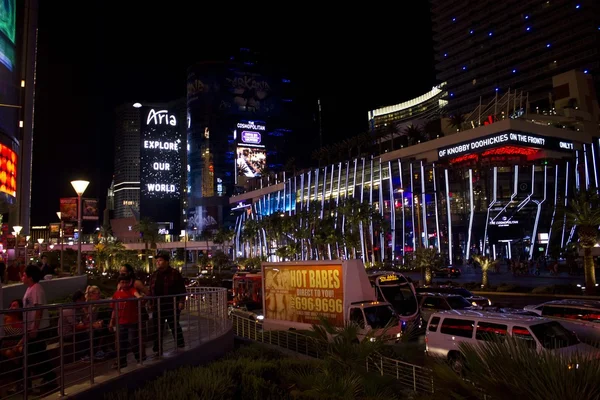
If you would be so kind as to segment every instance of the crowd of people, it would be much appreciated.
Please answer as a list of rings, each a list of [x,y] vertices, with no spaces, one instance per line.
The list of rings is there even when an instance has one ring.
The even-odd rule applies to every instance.
[[[48,305],[43,286],[39,284],[44,275],[43,268],[33,264],[25,267],[20,279],[27,288],[23,299],[13,299],[6,309],[0,311],[0,340],[0,397],[6,392],[23,390],[24,360],[27,366],[27,377],[24,381],[28,389],[45,394],[57,388],[58,380],[55,370],[58,365],[51,357],[47,348],[49,342],[62,340],[66,350],[72,344],[73,361],[88,362],[92,359],[100,361],[110,358],[116,360],[111,364],[114,369],[127,367],[127,356],[131,351],[138,363],[146,358],[146,341],[153,342],[153,355],[161,355],[163,350],[162,340],[166,334],[165,321],[169,328],[178,348],[186,347],[179,319],[185,304],[186,290],[184,280],[180,272],[170,266],[168,253],[162,253],[156,256],[156,270],[151,276],[147,286],[138,279],[131,265],[126,264],[121,266],[116,289],[110,302],[101,301],[102,291],[96,286],[88,286],[85,291],[79,290],[72,294],[70,304],[51,309],[59,315],[50,317],[48,308],[38,307]],[[41,382],[34,388],[31,383],[40,378]]]

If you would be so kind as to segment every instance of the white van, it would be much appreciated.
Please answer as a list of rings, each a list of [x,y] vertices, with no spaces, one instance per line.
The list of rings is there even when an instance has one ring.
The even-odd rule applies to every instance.
[[[592,344],[596,346],[600,346],[600,301],[571,299],[565,299],[546,302],[538,305],[531,305],[524,307],[525,310],[530,311],[547,318],[559,320],[563,326],[575,332],[582,341]]]
[[[563,354],[584,353],[595,353],[598,349],[580,342],[574,333],[562,326],[559,322],[535,316],[473,311],[452,310],[433,314],[429,321],[426,332],[426,351],[427,355],[442,357],[450,362],[453,369],[458,372],[462,370],[463,362],[459,347],[460,343],[479,344],[492,338],[499,338],[509,335],[519,340],[538,351],[555,351]]]

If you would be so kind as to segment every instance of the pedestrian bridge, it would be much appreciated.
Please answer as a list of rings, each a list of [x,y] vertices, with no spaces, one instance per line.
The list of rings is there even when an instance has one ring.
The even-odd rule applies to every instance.
[[[39,335],[46,338],[47,347],[45,351],[25,345],[21,354],[12,359],[0,358],[0,399],[59,398],[101,398],[104,394],[115,390],[134,389],[163,374],[165,370],[174,369],[184,365],[198,365],[220,357],[233,348],[233,335],[232,326],[227,314],[227,291],[223,288],[190,287],[187,294],[173,297],[148,297],[124,301],[134,304],[138,312],[136,330],[142,333],[129,344],[118,338],[124,327],[117,323],[113,332],[103,327],[89,325],[79,329],[77,325],[69,326],[72,320],[68,315],[95,315],[94,320],[98,321],[110,314],[111,307],[123,302],[114,300],[43,306],[34,309],[48,309],[51,327]],[[178,312],[181,331],[167,327]],[[141,349],[142,356],[137,359],[127,346]],[[47,384],[41,380],[48,377],[48,369],[53,376],[53,381]],[[161,352],[154,353],[154,343],[162,343]],[[177,311],[178,303],[185,301],[183,311]],[[179,333],[183,335],[184,343],[180,343]],[[117,315],[121,307],[115,307]],[[25,338],[30,342],[35,339]]]
[[[211,241],[176,241],[172,242],[164,242],[156,243],[157,251],[164,250],[172,250],[180,248],[190,250],[211,250],[220,246],[215,244]],[[125,250],[145,251],[146,245],[143,243],[123,243]],[[77,251],[79,245],[75,242],[69,242],[62,245],[60,244],[54,246],[53,251],[61,251],[61,245],[64,250],[71,249]],[[82,252],[95,252],[94,244],[82,243]]]

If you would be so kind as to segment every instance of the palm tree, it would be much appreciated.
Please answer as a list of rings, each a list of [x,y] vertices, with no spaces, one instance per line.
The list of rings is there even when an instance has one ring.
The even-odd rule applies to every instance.
[[[215,233],[210,229],[206,228],[201,232],[200,239],[206,241],[206,254],[208,254],[209,244],[210,241],[214,241],[214,239]]]
[[[352,159],[352,152],[353,148],[357,145],[358,140],[356,136],[349,138],[343,140],[342,144],[344,148],[347,152],[348,157],[347,158],[348,160]]]
[[[425,140],[424,136],[423,135],[423,131],[419,127],[412,124],[407,127],[406,127],[404,132],[405,134],[409,139],[412,145],[418,144],[419,143]]]
[[[215,234],[213,238],[213,243],[221,246],[221,251],[224,251],[225,244],[228,243],[227,244],[232,240],[234,235],[234,231],[230,229],[228,229],[221,227]]]
[[[386,125],[385,130],[387,137],[389,137],[390,141],[390,151],[394,151],[394,139],[398,134],[398,128],[395,123],[390,123]]]
[[[480,255],[473,255],[473,259],[480,264],[482,271],[482,288],[488,288],[489,284],[488,277],[488,271],[493,268],[497,261],[491,259],[488,257]]]
[[[567,400],[589,399],[600,400],[598,385],[589,383],[600,380],[600,359],[593,357],[587,357],[582,353],[571,353],[552,351],[538,351],[527,344],[534,343],[527,329],[525,334],[519,334],[520,338],[513,336],[505,336],[501,339],[492,337],[486,341],[481,341],[476,345],[460,344],[461,363],[467,367],[463,374],[457,374],[447,362],[434,362],[432,379],[436,388],[434,394],[425,394],[416,398],[429,400],[464,399],[477,399],[512,400],[516,398],[526,398],[530,400],[558,399]],[[586,362],[578,368],[573,368],[574,360],[585,357]],[[466,380],[460,375],[466,375]]]
[[[458,131],[462,130],[463,125],[466,121],[463,115],[461,114],[454,114],[449,117],[449,126],[454,128]]]
[[[103,225],[100,229],[98,233],[98,241],[100,242],[104,242],[109,241],[114,238],[110,225]]]
[[[249,250],[249,256],[252,257],[253,255],[253,251],[256,247],[256,238],[259,232],[259,225],[256,219],[248,219],[244,224],[243,229],[241,235],[243,240],[248,242],[250,247]]]
[[[569,204],[569,206],[565,213],[567,224],[577,228],[579,243],[579,247],[584,249],[584,268],[586,289],[586,293],[591,294],[595,293],[596,278],[595,277],[595,264],[591,253],[593,248],[598,242],[598,228],[600,225],[600,198],[596,192],[591,191],[582,191],[576,194]]]
[[[383,139],[387,136],[387,132],[381,129],[376,129],[378,130],[373,131],[371,137],[372,140],[378,144],[378,153],[379,155],[383,154]]]
[[[288,174],[292,176],[295,176],[296,174],[296,159],[293,157],[292,157],[288,159],[284,166],[284,171]]]
[[[330,153],[328,148],[326,147],[322,147],[318,149],[314,151],[313,150],[312,157],[313,159],[318,161],[318,167],[321,167],[321,165],[326,159],[329,164]]]
[[[371,136],[369,132],[365,132],[360,134],[356,136],[357,157],[360,157],[362,153],[362,147],[368,144],[371,140]]]
[[[134,231],[141,234],[141,238],[145,245],[145,254],[147,265],[147,272],[150,272],[151,268],[149,254],[149,244],[151,249],[156,249],[156,243],[158,240],[158,224],[150,218],[144,217],[133,227]]]
[[[430,139],[435,139],[443,136],[443,134],[441,130],[441,120],[439,119],[431,119],[433,120],[429,120],[425,123],[424,130],[426,135]]]
[[[429,248],[418,247],[415,252],[415,263],[417,268],[421,270],[425,281],[425,285],[430,285],[432,281],[432,268],[436,263],[437,255],[435,249]]]

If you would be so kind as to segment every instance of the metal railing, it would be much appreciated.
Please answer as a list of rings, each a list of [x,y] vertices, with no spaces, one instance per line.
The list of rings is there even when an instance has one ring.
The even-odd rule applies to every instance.
[[[231,317],[234,334],[239,337],[262,343],[276,346],[300,354],[316,358],[321,358],[325,356],[315,338],[293,331],[263,331],[261,322],[252,320],[232,313]],[[432,374],[430,369],[379,355],[374,355],[367,358],[366,367],[367,371],[375,371],[380,374],[394,377],[404,384],[414,392],[424,392],[433,393],[434,389]]]
[[[143,297],[135,299],[107,300],[0,310],[4,318],[0,320],[0,399],[42,397],[56,392],[63,396],[83,390],[96,382],[99,377],[104,381],[147,364],[152,364],[181,352],[194,348],[202,343],[221,336],[232,327],[227,314],[227,290],[222,288],[190,287],[187,293],[175,296]],[[37,313],[41,314],[39,329],[33,335],[31,329]]]

